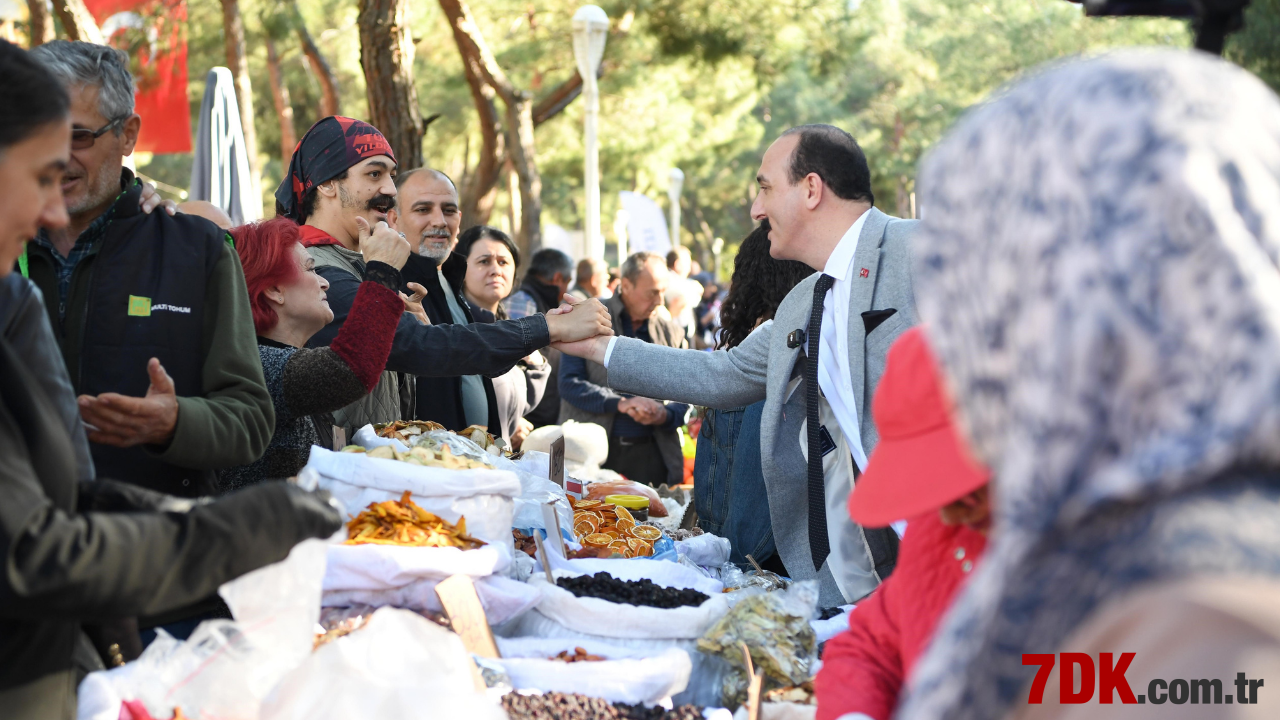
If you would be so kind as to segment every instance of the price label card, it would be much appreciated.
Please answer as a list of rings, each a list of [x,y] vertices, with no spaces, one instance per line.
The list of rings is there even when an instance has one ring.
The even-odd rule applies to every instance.
[[[562,431],[555,440],[551,443],[550,448],[549,476],[551,481],[554,482],[562,488],[565,488],[565,472],[564,468],[565,442]]]
[[[559,528],[557,513],[557,507],[555,502],[550,502],[542,505],[542,514],[549,541],[562,558],[567,558],[567,549],[562,535]]]
[[[444,608],[454,632],[460,636],[468,652],[483,657],[496,658],[500,657],[488,622],[471,578],[465,575],[454,575],[436,586],[435,590]]]

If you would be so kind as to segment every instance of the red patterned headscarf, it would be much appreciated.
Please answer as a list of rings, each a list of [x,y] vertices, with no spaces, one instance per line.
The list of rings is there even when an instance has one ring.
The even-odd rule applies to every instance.
[[[380,155],[386,155],[396,162],[391,147],[383,135],[370,124],[355,119],[331,115],[315,123],[298,144],[291,159],[288,173],[275,193],[278,214],[302,223],[306,219],[299,216],[302,200],[309,191],[318,185],[336,177],[363,160]]]

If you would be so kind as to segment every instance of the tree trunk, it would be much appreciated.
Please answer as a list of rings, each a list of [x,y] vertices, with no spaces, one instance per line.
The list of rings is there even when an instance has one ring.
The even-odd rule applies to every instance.
[[[474,171],[468,172],[460,191],[462,223],[464,227],[488,223],[497,195],[497,183],[505,152],[504,142],[498,112],[495,106],[495,92],[484,80],[478,66],[480,59],[464,36],[460,38],[461,29],[455,24],[451,24],[462,57],[464,74],[472,95],[479,122],[481,137],[480,153]]]
[[[315,43],[295,2],[292,6],[293,23],[307,61],[313,73],[320,83],[322,96],[319,119],[340,113],[340,106],[336,80],[333,71]]]
[[[289,90],[283,79],[275,43],[271,38],[267,36],[266,43],[268,62],[269,79],[280,130],[280,148],[282,161],[287,169],[298,141],[294,126],[294,117]]]
[[[29,48],[33,48],[56,38],[53,19],[49,12],[44,0],[27,0],[29,12]]]
[[[252,89],[247,67],[244,26],[237,0],[222,0],[224,27],[224,40],[227,65],[233,76],[254,197],[250,199],[251,206],[257,207],[261,216],[261,183],[252,97]]]
[[[95,20],[82,0],[53,0],[53,7],[60,19],[69,39],[75,41],[84,41],[99,44],[105,44],[105,40]]]
[[[424,130],[412,77],[413,47],[405,22],[405,0],[360,0],[358,22],[361,44],[361,64],[365,75],[370,121],[387,139],[395,153],[401,171],[418,168],[423,164],[422,141]]]
[[[517,243],[522,249],[531,254],[541,248],[541,178],[536,163],[536,149],[531,99],[522,94],[516,94],[506,105],[507,145],[512,164],[519,178],[521,209],[520,225],[516,238]]]

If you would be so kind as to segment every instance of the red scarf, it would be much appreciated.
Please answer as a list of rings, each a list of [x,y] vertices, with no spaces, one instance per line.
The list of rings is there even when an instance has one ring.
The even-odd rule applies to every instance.
[[[300,236],[299,241],[305,247],[311,247],[329,245],[342,245],[336,238],[324,231],[316,227],[308,225],[302,225],[300,228]]]

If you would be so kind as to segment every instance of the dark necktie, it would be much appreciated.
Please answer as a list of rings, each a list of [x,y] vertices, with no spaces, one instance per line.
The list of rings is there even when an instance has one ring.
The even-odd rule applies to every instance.
[[[809,542],[815,570],[820,569],[830,552],[826,516],[822,445],[820,438],[819,399],[819,383],[818,379],[820,336],[825,295],[835,281],[833,277],[823,273],[815,284],[808,334],[807,362],[805,371],[808,451],[807,466]]]

